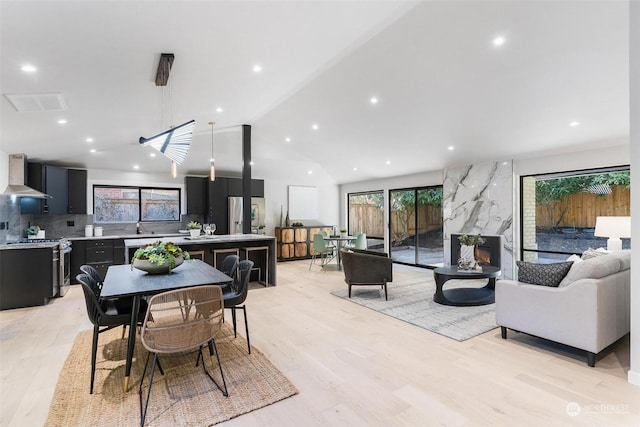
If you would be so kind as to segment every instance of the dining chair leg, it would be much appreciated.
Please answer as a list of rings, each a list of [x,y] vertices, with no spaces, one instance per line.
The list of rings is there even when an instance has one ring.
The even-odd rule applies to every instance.
[[[142,398],[142,388],[144,380],[144,375],[146,372],[146,370],[150,353],[149,353],[143,374],[140,384],[139,391],[140,412],[141,416],[140,421],[140,426],[144,426],[144,422],[146,417],[150,396],[155,370],[158,360],[158,353],[154,353],[154,357],[152,366],[150,374],[149,383],[145,405],[143,411]]]
[[[245,326],[247,343],[248,349],[248,353],[251,354],[251,350],[249,334],[248,322],[246,309],[246,305],[244,305],[240,308],[242,308],[244,316]]]
[[[121,339],[124,339],[126,334],[126,325],[123,325],[122,334]]]
[[[235,307],[231,307],[232,314],[232,318],[234,333],[234,338],[238,337],[237,336],[237,326],[236,311],[236,307],[234,306]]]
[[[222,368],[221,361],[220,363],[219,353],[214,339],[210,340],[210,345],[212,346],[216,356],[217,362],[222,380],[223,386],[222,388],[218,383],[213,377],[207,370],[203,359],[203,369],[206,374],[212,381],[216,386],[222,393],[224,397],[228,397],[228,392],[224,375]],[[200,352],[201,354],[201,349]],[[212,362],[213,364],[213,359]]]
[[[95,377],[96,362],[97,348],[99,331],[99,327],[96,325],[94,325],[92,344],[91,367],[90,391],[90,394],[93,394],[94,381]]]

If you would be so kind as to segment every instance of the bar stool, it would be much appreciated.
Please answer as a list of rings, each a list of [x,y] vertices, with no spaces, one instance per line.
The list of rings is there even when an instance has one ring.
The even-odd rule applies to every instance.
[[[262,269],[260,266],[260,264],[254,261],[254,265],[251,271],[258,270],[258,282],[265,286],[269,286],[269,246],[257,246],[255,247],[245,247],[241,248],[245,254],[245,260],[249,260],[250,252],[255,251],[264,251],[265,256],[264,261],[265,276],[264,281],[261,280],[262,274]]]
[[[198,259],[204,262],[205,260],[205,252],[204,250],[198,251],[193,251],[189,250],[188,252],[189,254],[191,259]]]
[[[217,268],[218,260],[218,254],[224,254],[225,256],[230,254],[234,254],[239,257],[240,257],[239,248],[227,248],[223,249],[211,249],[211,251],[213,255],[213,264],[214,268]]]

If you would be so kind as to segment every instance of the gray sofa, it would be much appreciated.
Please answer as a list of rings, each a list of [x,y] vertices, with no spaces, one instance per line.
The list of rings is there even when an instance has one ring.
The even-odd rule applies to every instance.
[[[507,328],[564,344],[587,351],[587,364],[593,367],[598,353],[630,332],[630,251],[623,250],[592,258],[579,262],[575,262],[558,287],[552,287],[528,284],[510,280],[501,280],[496,283],[495,295],[496,309],[496,322],[501,328],[502,338],[507,339]]]
[[[348,294],[350,299],[352,286],[369,286],[374,285],[381,286],[384,290],[386,300],[388,300],[387,289],[387,282],[392,282],[392,261],[386,253],[365,250],[349,249],[341,249],[341,255],[342,263],[345,276],[345,281],[348,285]]]

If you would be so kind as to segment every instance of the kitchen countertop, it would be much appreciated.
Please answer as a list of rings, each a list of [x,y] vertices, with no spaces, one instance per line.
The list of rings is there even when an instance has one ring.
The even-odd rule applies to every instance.
[[[16,250],[22,249],[45,248],[54,248],[59,246],[59,242],[38,242],[36,243],[31,243],[9,244],[0,244],[0,250]]]
[[[202,236],[193,240],[188,236],[181,235],[177,238],[166,238],[172,236],[161,237],[157,235],[153,238],[139,239],[125,239],[124,243],[126,248],[136,248],[159,241],[170,241],[178,245],[192,245],[218,243],[240,242],[255,241],[263,241],[274,240],[276,237],[271,236],[252,234],[234,234],[232,235],[224,235]]]
[[[184,234],[178,233],[145,233],[141,234],[132,234],[110,235],[96,236],[86,237],[82,236],[74,237],[69,237],[66,239],[73,241],[89,240],[112,239],[154,239],[168,237],[180,236],[184,236]]]

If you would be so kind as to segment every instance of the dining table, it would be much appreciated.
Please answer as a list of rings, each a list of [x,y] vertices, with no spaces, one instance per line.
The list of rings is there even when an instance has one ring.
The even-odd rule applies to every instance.
[[[128,297],[132,297],[131,319],[127,345],[127,352],[123,390],[127,393],[128,387],[136,336],[136,330],[140,301],[142,297],[182,288],[206,285],[222,285],[234,282],[232,278],[208,264],[199,260],[189,260],[184,262],[169,273],[163,274],[150,274],[144,271],[133,268],[130,264],[109,266],[103,284],[100,296],[104,299]]]
[[[338,270],[342,270],[340,250],[344,245],[346,243],[356,240],[356,236],[344,235],[329,235],[327,236],[323,236],[323,239],[329,242],[335,242],[337,251],[337,266]]]

